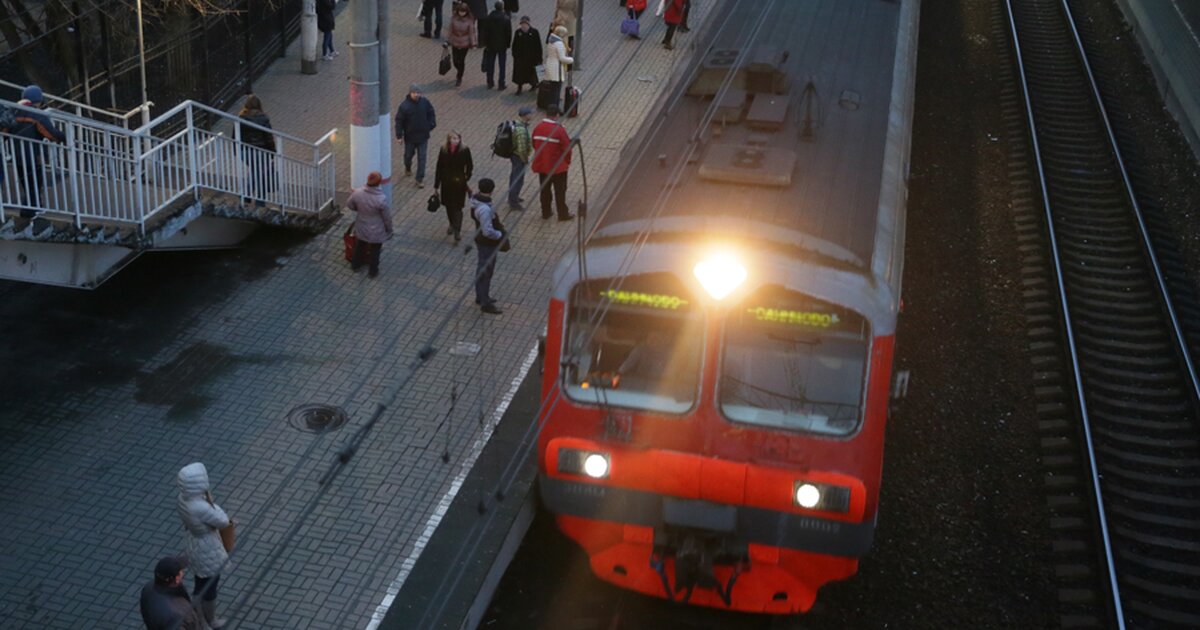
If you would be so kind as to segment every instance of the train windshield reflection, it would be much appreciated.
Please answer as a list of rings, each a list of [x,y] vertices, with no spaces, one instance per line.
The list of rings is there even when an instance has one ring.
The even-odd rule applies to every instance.
[[[726,323],[719,395],[722,412],[732,421],[844,437],[856,431],[861,421],[861,405],[870,336],[868,323],[862,316],[832,304],[776,288],[765,288],[731,311]]]
[[[564,355],[564,388],[568,396],[576,401],[670,413],[682,413],[690,410],[696,401],[703,344],[702,316],[673,280],[651,275],[625,279],[620,289],[611,289],[609,279],[578,286],[572,295]]]

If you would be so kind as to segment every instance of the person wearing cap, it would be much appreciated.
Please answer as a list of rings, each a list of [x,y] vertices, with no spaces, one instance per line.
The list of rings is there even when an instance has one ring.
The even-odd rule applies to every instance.
[[[404,163],[406,176],[412,174],[412,162],[415,153],[417,159],[416,187],[423,188],[426,170],[427,148],[431,132],[437,126],[435,110],[430,101],[423,96],[420,86],[414,83],[410,87],[409,93],[399,106],[396,116],[396,138],[404,144]]]
[[[472,215],[478,227],[474,242],[477,250],[477,264],[475,282],[476,303],[480,306],[483,313],[497,315],[503,313],[489,293],[498,253],[507,238],[506,232],[493,207],[491,195],[495,187],[493,180],[484,178],[478,181],[478,192],[472,197]]]
[[[382,175],[377,172],[372,172],[368,175],[365,187],[354,190],[347,201],[346,207],[356,213],[354,228],[356,241],[351,263],[352,272],[360,269],[364,264],[368,265],[368,277],[377,278],[382,244],[394,236],[393,225],[389,206],[385,194],[379,187],[382,182]]]
[[[546,81],[550,86],[546,88],[538,87],[547,90],[548,100],[538,103],[544,108],[552,104],[558,107],[561,97],[562,85],[565,80],[569,65],[573,64],[573,58],[568,55],[565,41],[568,35],[568,29],[562,25],[554,27],[545,48],[543,62]]]
[[[192,594],[200,600],[199,605],[205,621],[209,627],[215,630],[224,626],[224,621],[216,617],[220,572],[229,559],[219,532],[233,522],[214,500],[206,467],[198,461],[181,468],[177,476],[179,495],[177,509],[184,531],[186,560],[194,575],[194,584]]]
[[[575,217],[570,213],[565,199],[571,155],[571,139],[563,126],[558,120],[559,110],[557,105],[551,104],[547,109],[545,118],[534,129],[532,133],[533,162],[531,168],[539,176],[542,219],[549,219],[552,213],[551,206],[554,200],[559,221],[569,221]]]
[[[496,0],[493,11],[483,20],[479,21],[480,40],[483,44],[483,65],[487,80],[488,89],[495,87],[503,91],[506,87],[506,69],[508,52],[512,42],[512,27],[511,18],[504,8],[504,3],[500,0]],[[498,86],[495,80],[495,68],[497,61],[499,66]]]
[[[526,16],[521,16],[518,27],[513,34],[511,52],[513,60],[512,81],[516,86],[516,93],[521,95],[523,85],[529,84],[531,90],[537,86],[538,82],[536,67],[543,61],[543,50],[541,36],[537,29],[532,28],[530,18]]]
[[[451,47],[453,65],[456,71],[456,87],[461,86],[465,70],[466,58],[470,49],[478,46],[479,42],[477,21],[471,14],[469,7],[464,2],[456,2],[453,7],[446,41]]]
[[[157,562],[152,580],[143,586],[140,598],[140,612],[147,630],[202,630],[204,626],[185,588],[182,583],[185,565],[184,559],[168,555]]]
[[[519,210],[524,209],[523,200],[520,195],[524,185],[525,170],[533,153],[529,124],[535,111],[534,107],[527,105],[521,107],[518,111],[518,117],[512,121],[512,129],[513,151],[509,161],[511,166],[508,195],[508,204],[511,208]]]
[[[16,143],[19,147],[15,152],[14,159],[17,175],[21,183],[19,192],[26,207],[20,209],[20,215],[25,218],[34,218],[42,205],[41,194],[46,180],[43,168],[43,157],[45,150],[42,141],[47,140],[58,143],[66,143],[65,133],[54,125],[48,116],[39,112],[14,108],[16,124],[8,134],[25,140]],[[19,104],[34,109],[45,109],[46,105],[43,91],[36,84],[25,87]]]

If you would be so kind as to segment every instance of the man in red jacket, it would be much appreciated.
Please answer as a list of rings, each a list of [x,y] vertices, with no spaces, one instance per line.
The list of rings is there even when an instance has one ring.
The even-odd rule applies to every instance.
[[[573,219],[574,215],[570,213],[565,198],[568,174],[571,158],[571,139],[558,119],[559,110],[557,105],[552,104],[546,108],[547,117],[536,126],[532,133],[532,146],[534,154],[531,170],[538,174],[540,185],[540,199],[543,219],[549,219],[551,215],[551,203],[553,195],[559,221],[568,221]]]

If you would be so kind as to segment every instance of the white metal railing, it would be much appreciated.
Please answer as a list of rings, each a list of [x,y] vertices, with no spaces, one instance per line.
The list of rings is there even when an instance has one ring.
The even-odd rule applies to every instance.
[[[0,134],[0,225],[15,213],[32,214],[58,221],[70,221],[78,227],[89,224],[135,227],[144,235],[148,221],[184,199],[198,199],[204,191],[236,195],[245,203],[266,206],[266,211],[305,216],[319,213],[334,202],[335,162],[331,144],[336,128],[314,142],[255,125],[230,114],[188,100],[134,130],[56,110],[34,110],[0,98],[0,103],[17,111],[44,113],[66,136],[65,143]],[[276,151],[269,151],[240,142],[242,125],[270,132],[275,139]],[[217,123],[208,131],[195,123],[202,114]]]
[[[129,128],[139,123],[145,123],[149,121],[149,112],[154,102],[146,102],[138,107],[123,113],[97,107],[44,93],[44,99],[57,110],[70,112],[77,116],[90,118],[125,128]],[[11,97],[12,102],[18,101],[26,86],[0,79],[0,88],[6,88],[11,92],[3,94],[5,99]]]

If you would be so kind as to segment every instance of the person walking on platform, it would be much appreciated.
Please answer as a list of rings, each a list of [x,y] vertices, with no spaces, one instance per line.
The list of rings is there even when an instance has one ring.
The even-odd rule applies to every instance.
[[[647,0],[622,0],[622,4],[626,7],[628,17],[631,19],[640,21],[640,17],[647,7]],[[631,33],[630,36],[634,39],[640,39],[640,35],[636,33]]]
[[[494,10],[486,19],[479,22],[480,38],[483,44],[483,64],[487,79],[488,90],[496,86],[500,90],[506,89],[506,68],[508,52],[512,42],[512,29],[511,18],[504,8],[502,0],[497,0],[494,5]],[[499,67],[499,76],[498,85],[494,80],[495,76],[494,72],[497,60]]]
[[[532,90],[537,87],[538,83],[536,68],[543,61],[543,46],[539,31],[531,27],[531,22],[529,16],[522,16],[512,39],[512,54],[513,62],[512,81],[516,86],[516,94],[521,94],[523,85],[528,84]]]
[[[563,85],[569,65],[575,61],[568,54],[565,39],[569,33],[565,26],[555,26],[545,46],[543,65],[545,72],[545,78],[544,85],[539,85],[538,100],[538,106],[546,111],[552,105],[558,109]]]
[[[204,625],[192,603],[185,587],[182,585],[185,563],[182,559],[174,556],[160,558],[156,565],[153,579],[143,586],[140,597],[140,610],[143,622],[148,630],[204,630]]]
[[[444,0],[423,0],[422,11],[424,23],[424,30],[418,36],[425,38],[439,39],[443,24],[443,12]]]
[[[339,54],[334,50],[333,35],[335,27],[335,21],[334,12],[336,0],[316,0],[316,10],[318,26],[319,31],[323,34],[322,53],[323,59],[327,60],[331,60]]]
[[[255,94],[248,94],[238,117],[245,122],[239,122],[240,139],[243,144],[242,159],[246,166],[247,181],[247,191],[257,207],[264,207],[267,196],[275,191],[275,158],[276,146],[274,134],[269,131],[272,127],[270,119],[264,111],[261,100]],[[248,122],[256,126],[244,124]],[[252,147],[260,150],[247,148]]]
[[[475,282],[476,303],[480,306],[483,313],[498,315],[502,313],[490,294],[491,281],[494,273],[498,252],[507,250],[507,235],[494,209],[491,198],[495,185],[491,179],[485,178],[478,182],[479,192],[472,198],[472,215],[478,227],[474,241],[477,249],[477,264]]]
[[[48,140],[58,143],[66,143],[65,133],[54,125],[48,116],[41,113],[14,109],[16,125],[7,131],[12,135],[23,139],[14,157],[17,175],[17,179],[21,182],[19,192],[28,208],[21,208],[20,216],[24,218],[34,218],[42,204],[41,196],[45,183],[45,176],[43,170],[43,154],[45,149],[41,140]],[[19,104],[36,109],[45,109],[46,105],[43,91],[36,84],[25,87]]]
[[[524,210],[523,199],[520,194],[524,186],[525,171],[533,154],[529,124],[535,111],[534,107],[527,105],[520,108],[518,112],[518,118],[512,122],[512,154],[510,158],[510,172],[508,196],[508,204],[510,208],[517,210]]]
[[[542,219],[549,219],[552,213],[551,207],[553,199],[559,221],[568,221],[573,219],[574,215],[570,213],[565,199],[571,155],[571,140],[564,127],[558,120],[559,111],[557,105],[552,105],[547,108],[547,117],[536,126],[532,133],[532,146],[534,154],[532,169],[539,176]]]
[[[662,17],[667,26],[666,33],[662,45],[666,50],[674,50],[673,39],[676,30],[683,21],[685,0],[666,0],[665,5],[665,12]]]
[[[368,176],[365,186],[353,191],[345,206],[356,213],[354,226],[355,238],[355,246],[351,262],[351,270],[356,271],[364,265],[368,265],[368,277],[373,278],[378,276],[380,255],[383,242],[392,238],[394,233],[390,209],[385,194],[379,187],[382,182],[382,175],[377,172],[371,172]]]
[[[456,2],[454,6],[448,32],[447,41],[451,47],[453,64],[456,71],[456,87],[462,85],[467,55],[470,49],[478,46],[477,20],[472,17],[466,3]]]
[[[231,525],[231,519],[214,501],[206,468],[201,462],[186,465],[178,472],[177,481],[179,490],[178,511],[184,530],[186,559],[194,575],[193,596],[199,598],[201,611],[207,626],[215,630],[224,626],[224,620],[216,619],[216,610],[221,570],[229,558],[219,531]]]
[[[420,86],[414,83],[410,87],[409,94],[399,106],[396,116],[396,135],[398,140],[404,144],[404,156],[405,176],[412,174],[412,162],[415,153],[417,159],[416,187],[420,188],[424,187],[428,143],[432,130],[436,128],[436,113],[430,101],[423,96]]]
[[[451,131],[447,137],[446,143],[440,149],[436,164],[434,186],[439,192],[441,202],[445,206],[449,223],[447,234],[453,236],[455,243],[460,243],[463,213],[469,191],[469,183],[474,166],[470,149],[463,145],[461,135],[455,131]]]

